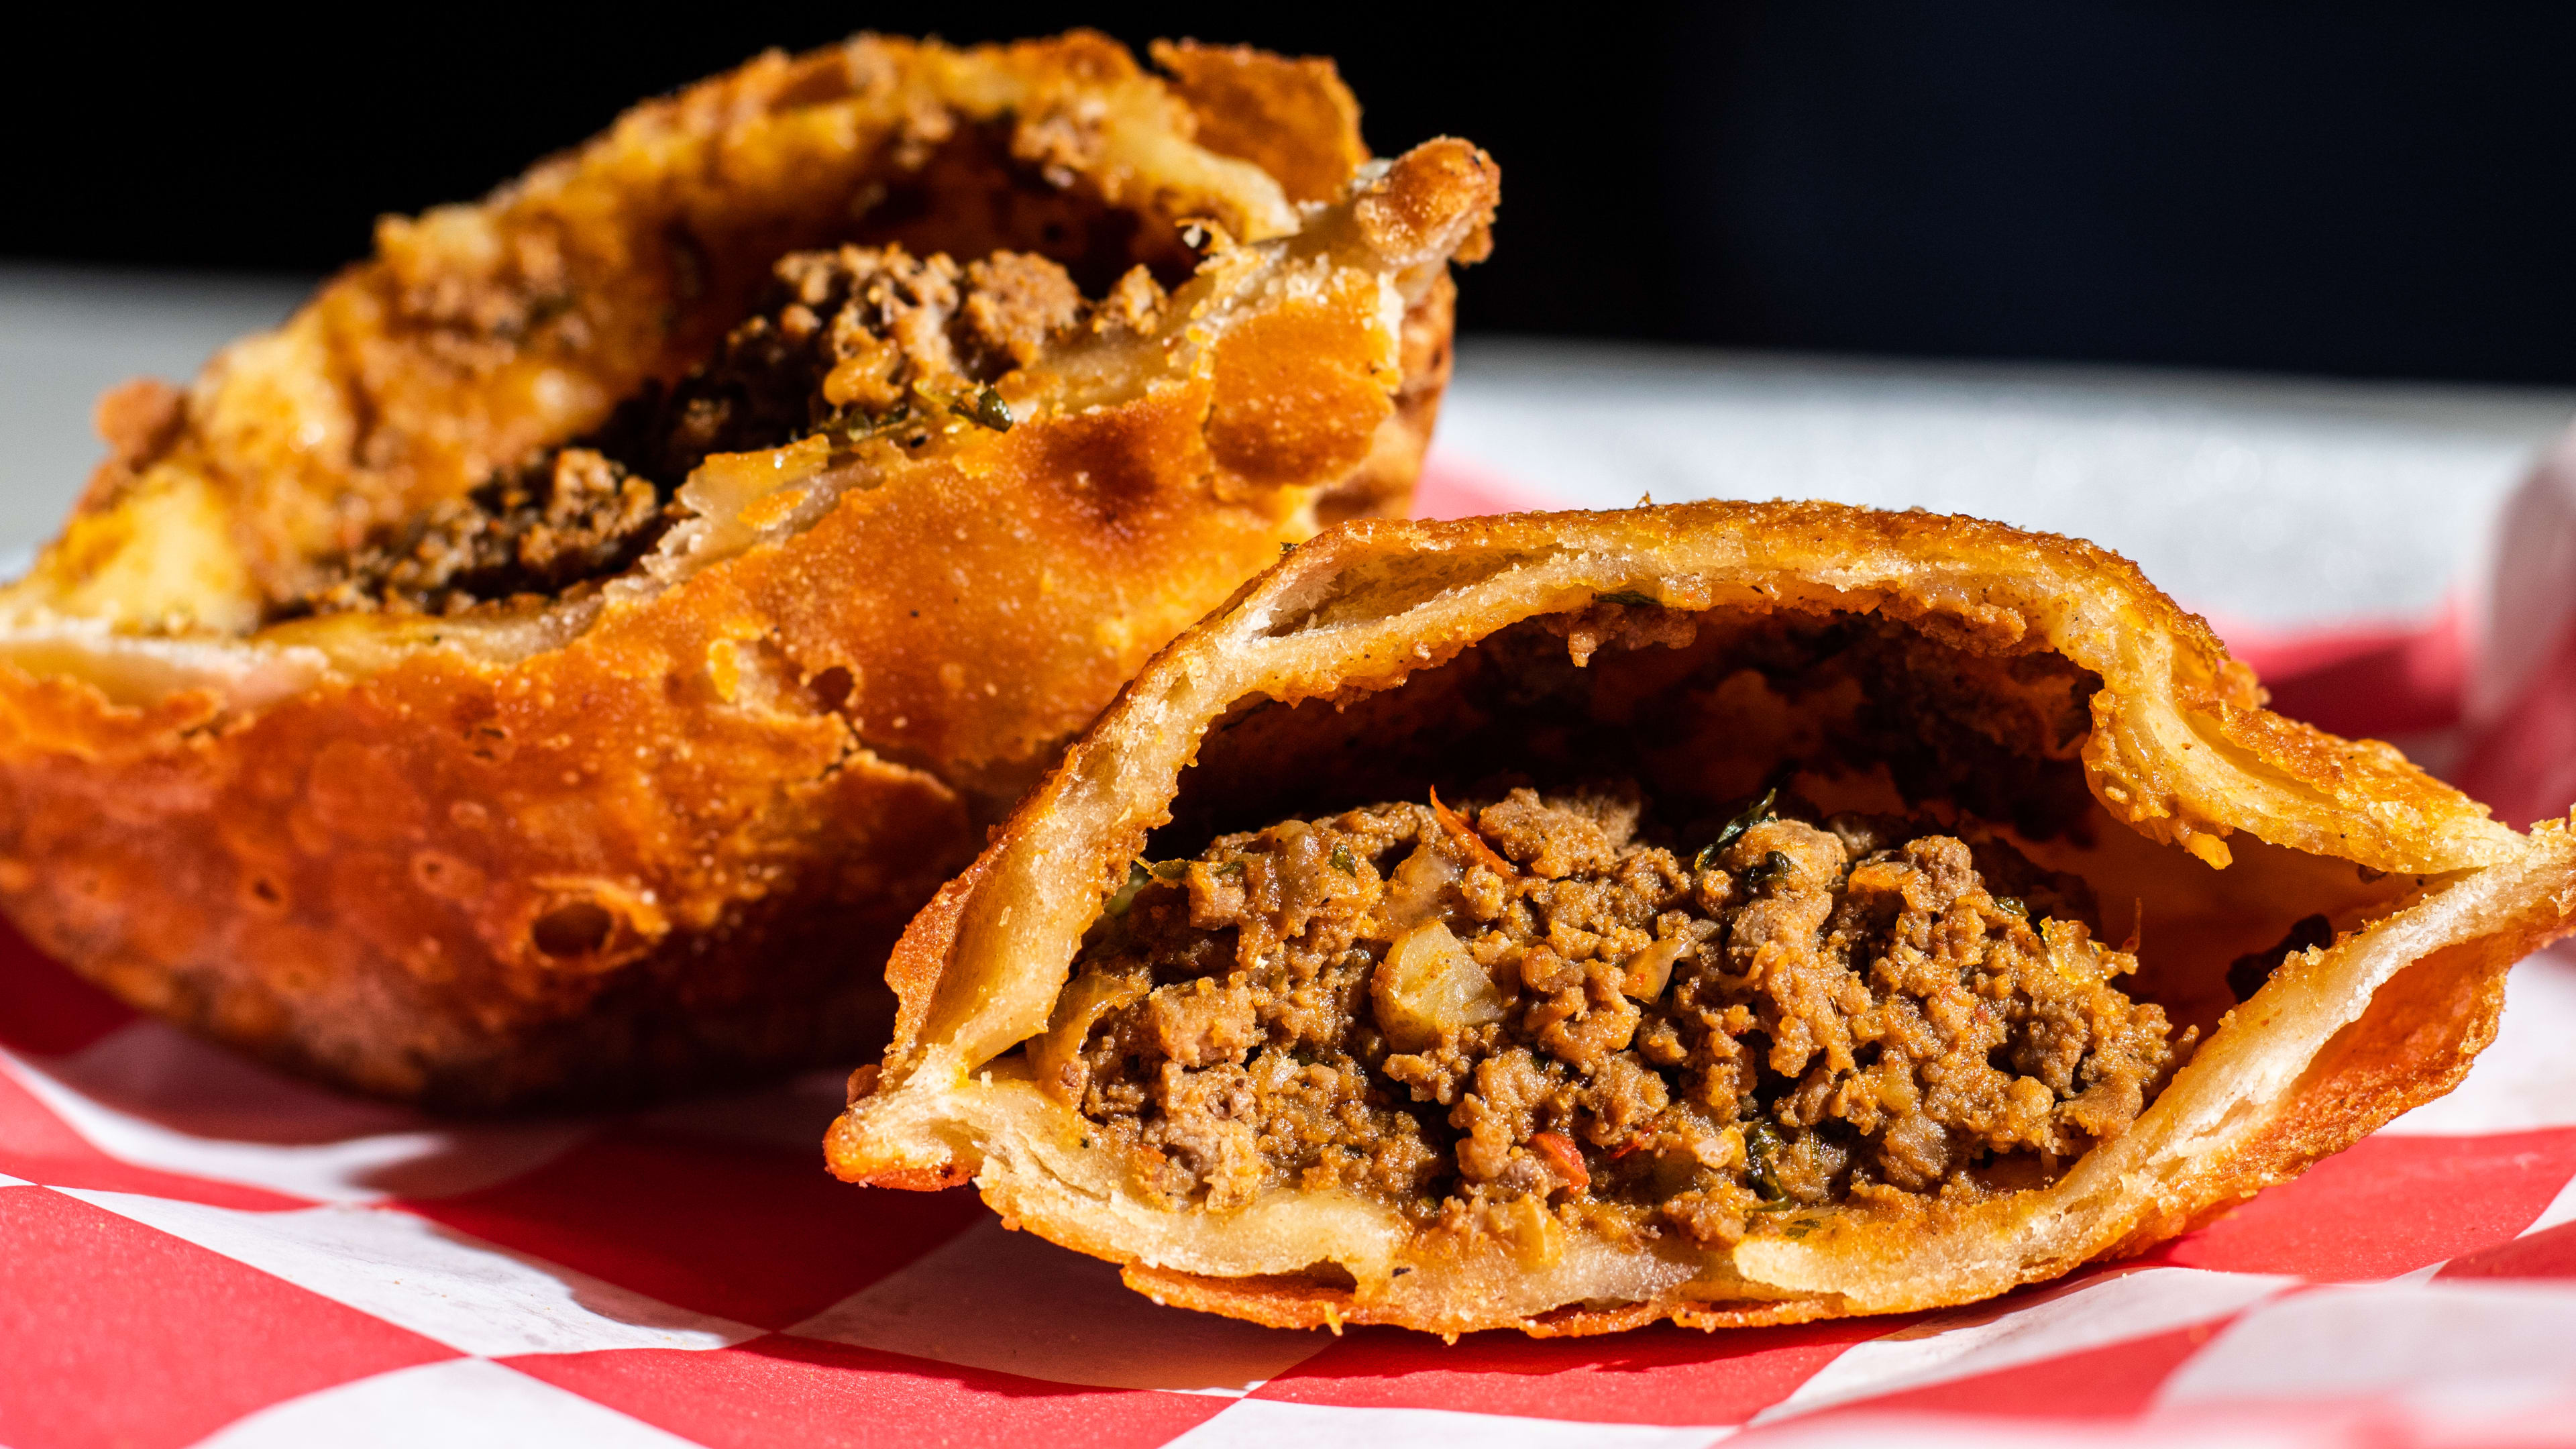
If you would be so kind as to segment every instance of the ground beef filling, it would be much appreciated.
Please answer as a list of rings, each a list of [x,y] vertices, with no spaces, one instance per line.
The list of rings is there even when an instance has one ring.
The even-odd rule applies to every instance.
[[[1082,319],[1086,304],[1065,271],[1044,257],[1004,252],[960,266],[945,254],[916,259],[902,248],[845,248],[788,255],[775,264],[773,289],[762,310],[732,330],[716,357],[667,392],[651,391],[624,406],[604,441],[639,472],[674,488],[712,454],[770,449],[819,432],[912,434],[925,417],[959,415],[1006,428],[1008,412],[984,392],[990,383],[1035,359],[1047,336]]]
[[[783,256],[761,307],[728,334],[717,355],[670,387],[652,386],[625,404],[598,434],[524,458],[473,490],[319,565],[307,588],[271,608],[270,619],[357,610],[447,614],[522,594],[549,596],[629,569],[682,514],[676,488],[712,454],[772,449],[818,433],[888,437],[905,448],[926,444],[932,422],[956,416],[993,429],[1010,426],[1009,409],[989,384],[1034,359],[1047,336],[1082,320],[1091,310],[1062,268],[1043,257],[1003,251],[961,266],[944,254],[917,259],[899,247],[848,247]],[[1160,305],[1161,293],[1140,268],[1101,305],[1127,319]]]
[[[594,449],[566,447],[532,457],[460,498],[433,506],[397,539],[371,544],[341,559],[286,615],[379,609],[403,613],[454,614],[484,600],[527,594],[556,594],[581,581],[614,574],[633,564],[667,526],[667,504],[654,485]]]
[[[2137,962],[2095,940],[2083,883],[2040,871],[2004,844],[1845,815],[1813,824],[1760,802],[1682,851],[1640,838],[1638,793],[1619,786],[1543,796],[1525,788],[1453,811],[1433,802],[1387,804],[1220,838],[1196,859],[1142,866],[1089,938],[1049,1030],[1028,1048],[1039,1082],[1081,1110],[1165,1205],[1234,1206],[1277,1184],[1355,1189],[1429,1220],[1475,1216],[1530,1197],[1618,1236],[1679,1232],[1705,1244],[1733,1242],[1768,1215],[1854,1202],[1915,1203],[2035,1186],[2136,1119],[2189,1047],[2154,1004],[2134,1002],[2111,984]]]

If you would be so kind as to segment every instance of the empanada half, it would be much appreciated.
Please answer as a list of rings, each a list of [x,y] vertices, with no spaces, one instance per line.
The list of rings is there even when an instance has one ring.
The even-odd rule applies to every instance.
[[[972,1180],[1006,1221],[1113,1262],[1154,1298],[1283,1326],[1376,1321],[1435,1331],[1599,1332],[1645,1323],[1758,1324],[1959,1304],[2161,1241],[2452,1087],[2493,1032],[2508,965],[2569,926],[2576,852],[2562,821],[2521,836],[2381,743],[2346,741],[2266,711],[2255,677],[2123,559],[2091,545],[1967,519],[1809,504],[1704,504],[1426,524],[1359,521],[1308,543],[1159,655],[903,937],[890,972],[905,1006],[889,1058],[861,1074],[826,1150],[849,1181],[924,1188]]]
[[[966,49],[867,36],[795,59],[775,54],[636,110],[480,202],[382,222],[375,256],[336,277],[279,329],[228,347],[187,392],[129,384],[100,410],[115,454],[29,576],[0,593],[0,902],[37,943],[136,1004],[307,1071],[371,1091],[462,1108],[622,1097],[873,1052],[893,1012],[872,958],[1151,651],[1324,521],[1403,505],[1448,373],[1452,257],[1481,254],[1499,183],[1491,161],[1455,139],[1371,163],[1330,64],[1194,46],[1162,47],[1166,81],[1100,35]]]

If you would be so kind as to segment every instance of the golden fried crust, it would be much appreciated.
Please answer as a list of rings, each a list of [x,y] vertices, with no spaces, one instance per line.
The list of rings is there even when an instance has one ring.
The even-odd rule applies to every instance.
[[[907,930],[888,971],[904,1010],[884,1067],[826,1139],[833,1170],[852,1181],[928,1186],[972,1175],[987,1199],[1019,1226],[1121,1264],[1131,1285],[1161,1300],[1281,1326],[1382,1322],[1448,1333],[1509,1326],[1537,1334],[1606,1332],[1660,1319],[1711,1327],[1918,1309],[1970,1301],[2162,1241],[2450,1088],[2493,1033],[2506,968],[2576,920],[2576,841],[2561,821],[2520,836],[2383,744],[2342,740],[2266,712],[2256,678],[2127,562],[2091,545],[1972,520],[1808,504],[1707,503],[1599,514],[1528,515],[1445,524],[1353,523],[1308,543],[1154,658],[960,877]],[[2310,892],[2341,892],[2335,944],[2288,957],[2241,1005],[2219,984],[2197,1052],[2127,1133],[2098,1144],[2051,1186],[1883,1213],[1832,1211],[1787,1230],[1756,1223],[1730,1248],[1657,1237],[1624,1246],[1569,1230],[1542,1250],[1418,1238],[1392,1210],[1349,1194],[1278,1188],[1229,1213],[1155,1208],[1106,1154],[1085,1150],[1080,1118],[1035,1087],[1013,1046],[1043,1028],[1087,928],[1154,828],[1168,822],[1202,748],[1236,730],[1191,788],[1224,797],[1243,768],[1278,774],[1349,748],[1336,719],[1390,722],[1442,739],[1448,663],[1515,622],[1551,617],[1609,631],[1648,599],[1660,616],[1869,615],[1902,622],[1972,661],[2053,652],[2100,680],[2076,758],[2096,816],[2051,859],[2142,898],[2150,976],[2180,1004],[2207,990],[2235,952],[2269,943]],[[1330,700],[1325,714],[1244,707]]]
[[[1075,261],[1097,286],[1131,264],[1187,273],[1177,223],[1205,217],[1247,243],[1290,234],[1299,220],[1280,182],[1254,164],[1186,141],[1205,121],[1111,40],[1082,34],[964,51],[875,36],[793,58],[772,52],[735,71],[630,111],[597,140],[540,166],[482,202],[379,223],[376,258],[343,272],[281,331],[234,345],[198,383],[195,427],[164,442],[204,450],[200,466],[237,491],[235,541],[253,572],[280,584],[309,553],[352,546],[370,528],[467,489],[529,447],[582,432],[646,380],[676,378],[743,314],[782,252],[844,241],[854,227],[922,254],[1052,250],[1049,232],[1089,227]],[[1357,165],[1355,129],[1270,131],[1264,153],[1337,197]],[[994,173],[1007,161],[1039,169],[1040,195]],[[1321,62],[1279,63],[1314,86],[1340,87]],[[159,455],[130,456],[120,438],[120,461],[137,476]]]
[[[606,133],[475,204],[384,223],[376,256],[337,277],[281,329],[231,346],[185,396],[131,387],[101,407],[114,454],[60,540],[0,600],[0,901],[35,941],[136,1003],[289,1064],[376,1092],[463,1108],[622,1097],[859,1054],[880,1041],[893,1007],[874,967],[904,921],[1149,654],[1329,514],[1402,506],[1447,371],[1448,257],[1491,219],[1496,173],[1471,147],[1467,191],[1450,148],[1355,170],[1340,133],[1276,139],[1309,180],[1340,167],[1327,204],[1298,211],[1267,171],[1188,140],[1206,118],[1103,37],[1080,35],[968,51],[868,36],[796,59],[775,54],[625,115]],[[691,513],[625,576],[442,618],[362,612],[270,622],[324,559],[523,452],[598,425],[621,395],[699,360],[787,249],[856,239],[958,255],[1048,247],[1096,297],[1133,266],[1170,285],[1055,336],[995,386],[1017,420],[1006,430],[943,416],[913,445],[875,437],[713,457],[679,490]],[[1382,245],[1360,206],[1451,212],[1433,232]],[[1180,239],[1189,219],[1216,223],[1204,257]]]
[[[1360,136],[1360,106],[1329,60],[1276,56],[1249,48],[1158,41],[1149,49],[1154,62],[1171,76],[1173,88],[1190,107],[1197,122],[1194,140],[1207,150],[1251,161],[1276,178],[1291,202],[1327,201],[1339,195],[1344,179],[1371,155]]]

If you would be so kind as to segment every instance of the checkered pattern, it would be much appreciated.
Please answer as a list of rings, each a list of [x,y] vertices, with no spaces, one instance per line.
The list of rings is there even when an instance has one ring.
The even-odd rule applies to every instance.
[[[2460,1091],[2154,1256],[1955,1313],[1714,1334],[1662,1328],[1596,1340],[1279,1332],[1158,1307],[1120,1287],[1113,1269],[1004,1228],[971,1196],[848,1189],[822,1173],[816,1144],[838,1103],[836,1080],[620,1118],[514,1125],[441,1125],[288,1082],[117,1007],[11,937],[0,939],[0,1442],[11,1449],[356,1443],[759,1446],[940,1442],[1132,1445],[1555,1444],[1865,1443],[1898,1431],[1938,1442],[2378,1444],[2576,1440],[2576,1053],[2576,955],[2539,957],[2517,971],[2504,1033]]]
[[[2457,1092],[2157,1254],[1957,1312],[1712,1334],[1665,1328],[1588,1340],[1280,1332],[1158,1307],[1120,1287],[1114,1269],[1003,1228],[968,1192],[923,1195],[853,1190],[824,1175],[817,1143],[840,1101],[837,1075],[751,1096],[597,1120],[456,1126],[291,1083],[129,1012],[0,932],[0,1445],[10,1449],[179,1446],[973,1444],[1503,1446],[1863,1445],[2444,1445],[2576,1442],[2576,1051],[2576,953],[2543,955],[2517,969],[2503,1033]],[[2336,667],[2374,668],[2367,649],[2334,655]],[[2385,710],[2386,690],[2344,695]]]

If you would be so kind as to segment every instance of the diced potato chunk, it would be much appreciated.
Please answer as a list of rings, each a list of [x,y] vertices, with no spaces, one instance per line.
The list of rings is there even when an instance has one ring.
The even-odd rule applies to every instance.
[[[1379,1027],[1398,1051],[1420,1051],[1435,1045],[1441,1037],[1502,1019],[1507,1005],[1489,975],[1442,922],[1433,921],[1414,928],[1398,940],[1375,972],[1371,992]]]

